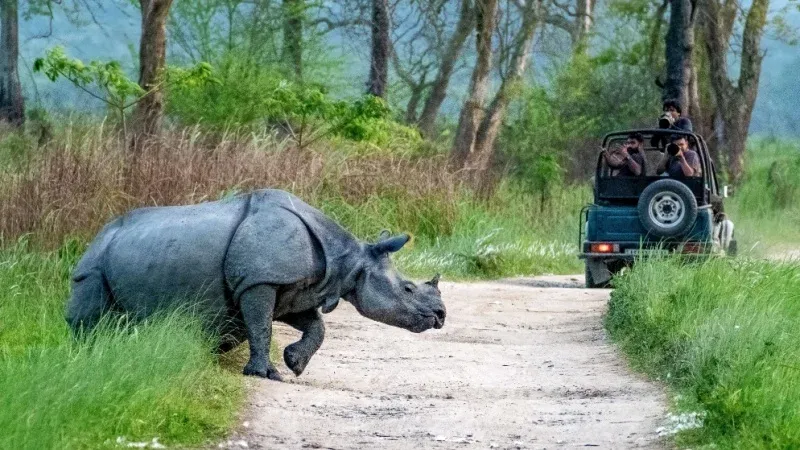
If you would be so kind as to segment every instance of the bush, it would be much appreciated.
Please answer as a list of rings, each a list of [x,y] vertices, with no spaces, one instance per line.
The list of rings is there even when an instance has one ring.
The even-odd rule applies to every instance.
[[[214,75],[217,83],[184,84],[170,88],[167,97],[167,112],[172,118],[185,125],[201,124],[218,130],[245,127],[258,127],[276,128],[293,139],[302,146],[328,135],[338,136],[358,142],[365,142],[378,146],[387,146],[398,140],[400,144],[416,148],[422,141],[418,131],[393,121],[388,106],[381,98],[366,96],[350,101],[332,99],[324,85],[313,83],[297,83],[286,79],[279,71],[248,66],[229,58]]]

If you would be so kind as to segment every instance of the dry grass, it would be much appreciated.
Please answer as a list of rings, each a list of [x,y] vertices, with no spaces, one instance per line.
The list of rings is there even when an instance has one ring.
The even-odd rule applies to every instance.
[[[136,207],[185,204],[217,199],[228,193],[246,191],[258,188],[277,188],[289,190],[314,205],[328,204],[367,205],[378,197],[400,199],[409,204],[427,204],[446,218],[453,217],[458,187],[445,169],[445,161],[440,158],[414,158],[385,155],[358,155],[323,148],[297,149],[269,135],[239,134],[233,133],[221,136],[207,135],[195,129],[167,133],[158,139],[147,142],[140,154],[131,155],[116,135],[97,126],[88,127],[70,126],[42,149],[26,141],[24,156],[14,169],[0,169],[0,235],[7,243],[27,234],[34,243],[48,247],[58,246],[68,236],[89,237],[112,217]]]

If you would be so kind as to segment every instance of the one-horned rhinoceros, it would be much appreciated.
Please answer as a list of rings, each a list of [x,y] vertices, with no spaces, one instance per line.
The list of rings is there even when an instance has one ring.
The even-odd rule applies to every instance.
[[[72,294],[65,317],[76,334],[91,329],[106,311],[118,310],[140,319],[162,309],[186,307],[196,311],[221,335],[223,350],[247,339],[250,344],[250,358],[243,372],[280,381],[280,376],[268,357],[273,319],[284,322],[304,333],[300,340],[285,348],[284,362],[298,376],[323,342],[324,326],[320,312],[331,312],[342,298],[352,303],[360,314],[374,320],[416,332],[443,327],[446,312],[438,287],[438,274],[429,282],[417,284],[403,278],[392,266],[388,254],[399,250],[410,238],[406,235],[384,238],[373,244],[361,242],[322,213],[287,192],[276,190],[261,190],[224,200],[185,206],[145,208],[134,210],[106,225],[96,237],[76,267],[73,275]]]

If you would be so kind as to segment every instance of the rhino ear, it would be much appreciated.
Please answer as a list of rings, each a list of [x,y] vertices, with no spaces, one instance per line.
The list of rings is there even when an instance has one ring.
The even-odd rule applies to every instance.
[[[379,255],[396,252],[400,250],[410,239],[410,236],[407,234],[404,234],[382,240],[375,244],[371,246],[371,250],[375,255]]]
[[[427,284],[437,289],[438,289],[438,283],[440,279],[440,274],[438,273],[436,273],[432,280],[431,280],[425,283]]]
[[[388,239],[391,235],[389,230],[387,229],[383,229],[379,234],[378,238],[378,242]]]

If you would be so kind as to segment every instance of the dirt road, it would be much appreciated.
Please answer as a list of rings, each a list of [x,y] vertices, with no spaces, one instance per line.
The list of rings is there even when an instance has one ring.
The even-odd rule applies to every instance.
[[[579,277],[552,277],[481,283],[441,283],[448,314],[444,329],[415,334],[372,322],[358,315],[352,306],[343,302],[336,311],[326,316],[328,337],[301,377],[295,379],[284,366],[285,383],[249,379],[251,395],[241,428],[227,445],[260,448],[404,449],[409,448],[522,448],[529,449],[591,447],[610,448],[659,448],[661,444],[655,432],[665,414],[664,398],[660,388],[631,373],[604,334],[601,319],[610,291],[582,289]],[[283,346],[298,337],[290,328],[276,326],[278,339]]]

